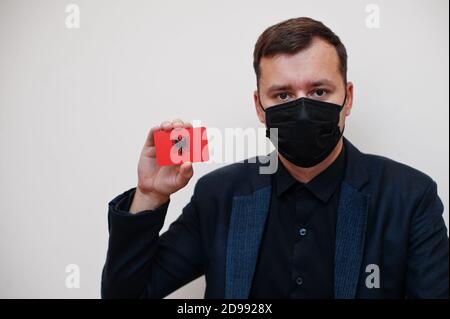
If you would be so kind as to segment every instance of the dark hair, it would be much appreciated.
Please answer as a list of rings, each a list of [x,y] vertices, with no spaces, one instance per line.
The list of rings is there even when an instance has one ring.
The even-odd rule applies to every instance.
[[[345,47],[335,33],[321,22],[307,17],[301,17],[299,18],[292,18],[274,25],[266,29],[259,37],[255,45],[253,57],[253,65],[256,75],[258,87],[260,75],[260,61],[262,57],[272,57],[278,54],[295,54],[302,50],[308,48],[311,44],[314,37],[319,37],[335,47],[339,58],[340,64],[339,68],[345,83],[347,79],[347,53]]]

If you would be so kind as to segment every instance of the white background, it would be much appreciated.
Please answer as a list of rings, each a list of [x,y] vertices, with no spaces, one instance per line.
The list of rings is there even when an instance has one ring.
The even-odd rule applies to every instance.
[[[355,101],[352,115],[348,120],[345,135],[362,151],[386,156],[424,171],[436,181],[445,207],[445,219],[448,226],[449,169],[449,2],[445,0],[333,1],[263,0],[119,1],[72,1],[80,6],[80,29],[67,29],[65,8],[69,1],[50,1],[0,0],[0,213],[0,298],[99,298],[101,272],[107,248],[107,202],[136,183],[136,163],[147,129],[165,119],[201,120],[206,127],[261,127],[254,112],[252,97],[255,81],[252,66],[252,50],[258,35],[268,26],[291,17],[309,16],[324,22],[340,36],[349,53],[349,79],[355,83]],[[196,164],[194,177],[187,187],[173,196],[164,229],[176,218],[189,199],[197,179],[219,164]],[[200,278],[176,292],[170,297],[202,298],[204,290],[204,279]],[[72,263],[80,266],[80,289],[68,289],[65,285],[65,266]],[[376,3],[380,9],[380,29],[366,28],[366,4]]]

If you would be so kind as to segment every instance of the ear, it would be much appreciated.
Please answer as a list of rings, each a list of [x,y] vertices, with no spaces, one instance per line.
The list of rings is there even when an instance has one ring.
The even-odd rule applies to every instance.
[[[353,84],[352,82],[348,82],[346,86],[347,93],[347,97],[346,102],[344,106],[344,112],[345,116],[349,116],[351,112],[353,104],[353,88],[354,90]]]
[[[258,92],[256,89],[253,94],[254,103],[256,112],[259,120],[262,124],[265,124],[265,113],[262,111],[260,102]]]

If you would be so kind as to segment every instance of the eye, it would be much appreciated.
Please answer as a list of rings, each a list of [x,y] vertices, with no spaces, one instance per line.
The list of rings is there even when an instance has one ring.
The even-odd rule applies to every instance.
[[[286,92],[282,92],[282,93],[277,94],[277,98],[281,101],[285,101],[289,99],[290,95],[290,94]]]
[[[315,97],[321,98],[325,96],[327,92],[325,89],[318,89],[314,90],[312,95]]]

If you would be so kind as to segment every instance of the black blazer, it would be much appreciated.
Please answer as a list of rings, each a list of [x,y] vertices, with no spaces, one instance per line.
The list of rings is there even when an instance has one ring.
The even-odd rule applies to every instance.
[[[168,231],[160,235],[169,202],[156,210],[132,215],[120,208],[133,196],[134,188],[122,194],[109,203],[109,248],[103,272],[101,293],[103,298],[161,298],[203,274],[206,278],[205,298],[248,298],[270,201],[272,175],[259,174],[260,162],[245,161],[221,168],[201,177],[196,184],[193,196],[178,219],[170,225]],[[448,298],[449,291],[448,274],[449,265],[448,252],[449,247],[446,227],[442,217],[443,205],[437,194],[437,186],[431,178],[412,168],[383,157],[361,153],[348,141],[344,139],[347,157],[346,173],[341,188],[336,230],[334,298]],[[374,276],[379,273],[379,288]]]

